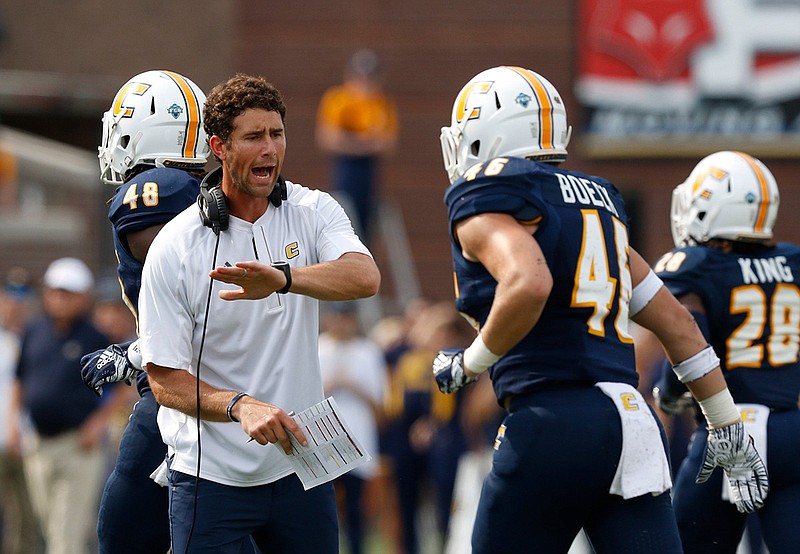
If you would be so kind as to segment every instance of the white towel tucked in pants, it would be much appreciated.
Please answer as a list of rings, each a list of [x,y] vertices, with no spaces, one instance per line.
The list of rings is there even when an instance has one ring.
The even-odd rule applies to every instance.
[[[660,430],[652,413],[642,395],[633,387],[627,384],[611,382],[595,383],[614,403],[619,413],[622,427],[623,444],[617,470],[609,492],[627,499],[650,493],[656,495],[670,489],[672,485],[669,465],[661,438]]]

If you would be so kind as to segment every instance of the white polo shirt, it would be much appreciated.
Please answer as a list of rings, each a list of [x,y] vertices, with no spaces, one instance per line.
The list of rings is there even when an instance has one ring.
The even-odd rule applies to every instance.
[[[196,205],[188,208],[163,227],[149,249],[143,272],[139,305],[141,346],[143,362],[189,372],[197,377],[198,357],[203,342],[199,379],[217,388],[239,391],[288,411],[300,411],[324,398],[318,358],[319,313],[317,300],[305,295],[275,293],[262,300],[223,301],[217,291],[237,287],[214,280],[206,326],[205,315],[211,281],[208,274],[216,266],[254,260],[267,264],[284,259],[294,268],[335,260],[346,252],[370,253],[357,237],[343,209],[329,194],[287,182],[288,197],[278,209],[272,206],[253,224],[231,216],[228,230],[221,232],[215,261],[217,238],[211,229],[202,225]],[[274,446],[249,442],[239,423],[201,421],[201,478],[232,486],[254,486],[272,482],[293,472],[282,453]],[[198,449],[197,420],[176,410],[161,407],[158,416],[159,429],[172,457],[171,469],[192,475],[196,474]]]

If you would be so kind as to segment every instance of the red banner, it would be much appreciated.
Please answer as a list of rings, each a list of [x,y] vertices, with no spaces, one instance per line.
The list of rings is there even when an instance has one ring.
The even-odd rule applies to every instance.
[[[800,5],[754,0],[582,0],[580,10],[579,67],[575,93],[586,109],[587,147],[589,155],[629,155],[635,138],[634,155],[657,155],[694,154],[718,147],[737,147],[797,155],[800,135]]]

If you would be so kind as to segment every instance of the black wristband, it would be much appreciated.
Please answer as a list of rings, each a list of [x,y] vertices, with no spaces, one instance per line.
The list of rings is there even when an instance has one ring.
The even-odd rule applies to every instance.
[[[284,274],[286,278],[286,285],[281,289],[277,291],[280,294],[284,294],[288,293],[290,288],[292,284],[292,278],[290,266],[288,262],[284,261],[278,261],[271,264],[272,267],[281,270]]]
[[[235,422],[239,422],[239,420],[235,419],[232,414],[232,409],[237,402],[244,396],[250,396],[246,394],[248,393],[240,392],[234,396],[228,404],[226,412],[228,417],[230,421]]]

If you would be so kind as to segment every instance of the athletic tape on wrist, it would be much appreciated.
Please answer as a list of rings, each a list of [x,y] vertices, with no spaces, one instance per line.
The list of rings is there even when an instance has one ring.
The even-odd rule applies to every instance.
[[[694,381],[701,378],[715,369],[720,366],[720,361],[711,346],[707,347],[691,357],[673,366],[673,370],[682,383],[686,383]]]
[[[662,281],[651,269],[644,279],[640,283],[634,287],[631,297],[629,307],[629,317],[633,317],[646,307],[663,285]]]
[[[741,415],[734,402],[729,390],[727,388],[706,399],[698,402],[710,428],[715,428],[724,426],[741,420]]]
[[[463,358],[464,365],[471,373],[476,374],[482,373],[499,360],[501,356],[492,353],[485,344],[480,334],[479,334],[470,346],[465,350]]]

